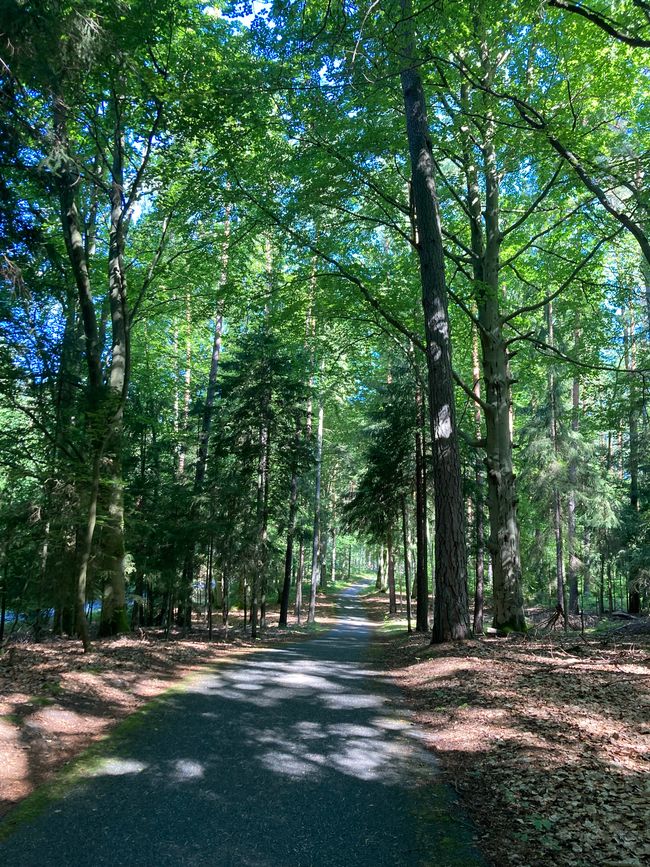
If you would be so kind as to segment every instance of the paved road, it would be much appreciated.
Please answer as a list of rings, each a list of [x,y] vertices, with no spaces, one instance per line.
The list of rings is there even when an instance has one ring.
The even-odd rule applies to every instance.
[[[81,867],[105,865],[230,865],[238,867],[377,867],[426,865],[472,867],[483,863],[471,844],[471,829],[448,789],[440,781],[433,758],[421,745],[421,733],[394,708],[395,690],[361,662],[373,627],[365,620],[355,587],[343,594],[340,625],[323,636],[233,661],[193,680],[183,692],[171,694],[101,761],[99,768],[38,817],[22,825],[0,846],[0,863],[20,867]]]

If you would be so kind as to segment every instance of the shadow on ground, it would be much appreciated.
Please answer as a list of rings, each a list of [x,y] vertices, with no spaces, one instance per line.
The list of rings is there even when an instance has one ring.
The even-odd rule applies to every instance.
[[[306,867],[310,865],[462,865],[466,867],[483,863],[472,847],[471,830],[438,776],[432,755],[421,746],[418,728],[390,708],[391,686],[361,663],[372,626],[362,617],[361,604],[351,595],[343,602],[340,625],[323,637],[239,659],[193,681],[184,692],[169,695],[130,735],[86,772],[86,778],[34,820],[20,825],[0,848],[5,861],[25,865],[97,865],[122,863]]]

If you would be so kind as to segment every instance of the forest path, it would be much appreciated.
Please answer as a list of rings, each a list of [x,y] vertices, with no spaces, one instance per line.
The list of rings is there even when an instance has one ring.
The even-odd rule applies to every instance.
[[[84,778],[37,817],[22,823],[0,847],[0,862],[27,867],[85,867],[91,865],[230,865],[234,867],[352,867],[388,865],[467,867],[484,864],[471,842],[471,828],[437,772],[434,758],[420,743],[422,734],[388,703],[396,689],[363,663],[374,625],[365,619],[360,584],[342,593],[336,627],[314,639],[237,658],[194,678],[180,691],[170,693],[107,752]]]

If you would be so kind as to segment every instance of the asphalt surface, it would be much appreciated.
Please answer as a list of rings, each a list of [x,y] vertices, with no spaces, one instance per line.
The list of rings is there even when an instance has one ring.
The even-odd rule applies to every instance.
[[[399,708],[396,690],[362,662],[373,627],[364,617],[357,586],[343,595],[338,626],[320,637],[230,661],[189,682],[186,689],[169,695],[107,753],[87,776],[38,816],[22,823],[0,846],[0,863],[20,867],[82,867],[104,865],[228,865],[239,867],[380,867],[389,865],[467,867],[484,864],[472,844],[472,829],[449,789],[441,781],[433,755],[422,746],[422,734]]]

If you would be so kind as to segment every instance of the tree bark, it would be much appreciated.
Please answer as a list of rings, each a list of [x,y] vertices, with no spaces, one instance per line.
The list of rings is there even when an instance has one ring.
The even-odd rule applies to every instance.
[[[502,239],[500,227],[499,180],[496,150],[494,144],[495,123],[487,96],[484,102],[485,124],[482,154],[486,208],[482,208],[482,193],[469,138],[464,136],[463,156],[467,185],[467,206],[469,214],[477,315],[485,390],[484,411],[486,434],[485,441],[488,497],[494,616],[494,627],[503,630],[526,631],[523,605],[519,528],[517,510],[516,480],[513,467],[510,407],[512,379],[499,302],[500,251]],[[485,39],[479,33],[482,74],[486,84],[491,80],[492,68]],[[469,105],[468,87],[463,85],[461,100],[467,111]]]
[[[259,447],[257,498],[257,509],[258,531],[256,559],[256,571],[252,591],[250,616],[251,620],[251,636],[256,639],[258,632],[258,626],[265,629],[267,568],[268,564],[268,515],[269,493],[270,427],[269,423],[270,395],[267,394],[263,400],[262,411],[262,423],[260,428]]]
[[[296,617],[298,626],[301,624],[303,587],[305,554],[304,549],[304,539],[301,534],[300,541],[298,567],[296,577],[296,591],[294,613]]]
[[[105,466],[108,491],[108,510],[102,530],[102,546],[105,566],[109,579],[103,598],[100,625],[100,635],[114,635],[128,630],[126,597],[124,522],[124,505],[121,452],[122,448],[123,410],[130,377],[130,328],[124,255],[126,237],[123,164],[124,136],[121,126],[121,104],[116,96],[114,109],[116,118],[115,122],[110,196],[111,206],[109,237],[109,296],[112,337],[111,358],[108,380],[108,404],[112,417],[109,423],[111,430],[107,437]]]
[[[556,479],[553,484],[552,503],[552,517],[556,546],[556,604],[563,615],[565,629],[568,629],[568,611],[565,598],[564,568],[561,495],[559,485]],[[556,461],[559,456],[559,427],[557,397],[557,385],[554,371],[551,365],[548,376],[548,383],[550,418],[549,425],[551,442]],[[550,346],[554,346],[554,318],[552,301],[546,304],[547,328],[547,341]]]
[[[312,544],[312,555],[311,576],[310,597],[308,617],[308,623],[315,623],[316,596],[319,578],[320,527],[321,513],[321,479],[322,467],[324,410],[322,394],[319,401],[318,423],[316,449],[316,467],[314,503],[314,518]]]
[[[187,451],[187,440],[189,424],[189,414],[191,398],[191,371],[192,361],[191,328],[192,323],[191,310],[191,299],[189,290],[186,290],[185,299],[185,332],[185,366],[183,378],[183,403],[182,422],[180,426],[179,458],[178,471],[179,478],[184,477]]]
[[[411,597],[410,572],[408,534],[406,498],[403,494],[401,503],[402,517],[403,552],[404,564],[405,587],[406,603],[407,625],[408,634],[412,634],[412,614]]]
[[[483,489],[484,481],[480,458],[477,453],[475,464],[475,546],[476,550],[474,606],[473,619],[473,634],[478,635],[483,634],[484,600],[484,538]],[[472,333],[473,391],[477,398],[481,399],[478,336],[475,326]],[[478,401],[475,405],[475,433],[477,440],[481,440],[481,410]]]
[[[416,58],[411,0],[401,0],[405,68],[400,72],[411,165],[411,180],[418,235],[418,248],[426,340],[430,421],[432,437],[435,504],[435,587],[433,643],[466,638],[470,632],[469,621],[463,499],[455,414],[455,403],[452,373],[450,332],[441,223],[435,184],[431,143],[429,135],[425,96]]]
[[[634,514],[639,513],[639,461],[638,402],[636,382],[636,375],[630,374],[630,381],[628,420],[629,442],[629,496],[630,506]],[[639,568],[635,563],[630,569],[628,580],[628,613],[638,615],[641,611],[641,596],[639,586]],[[624,328],[626,366],[633,371],[636,366],[636,356],[634,342],[634,320],[631,312]]]
[[[397,616],[397,610],[396,589],[395,580],[395,562],[393,546],[393,533],[391,528],[387,535],[387,542],[386,546],[387,554],[387,581],[389,596],[389,616]]]
[[[79,176],[70,157],[67,124],[67,109],[63,100],[56,94],[53,99],[53,116],[55,135],[64,158],[60,176],[59,193],[62,229],[67,252],[77,288],[85,341],[85,353],[88,372],[88,422],[90,433],[93,471],[84,545],[77,577],[76,602],[77,615],[84,615],[76,623],[86,650],[88,643],[88,631],[85,622],[85,594],[88,568],[95,529],[102,462],[107,465],[108,509],[102,539],[110,581],[102,613],[100,634],[112,634],[127,630],[124,565],[123,510],[120,450],[123,406],[127,390],[130,358],[128,312],[126,306],[126,283],[124,273],[124,249],[125,237],[123,197],[123,142],[117,110],[113,148],[113,171],[110,194],[111,213],[109,239],[109,301],[112,329],[112,351],[107,390],[103,384],[100,333],[95,312],[87,255],[92,246],[84,242],[80,216],[75,197]],[[97,489],[95,493],[95,470],[97,470]]]
[[[415,434],[415,484],[416,520],[416,632],[427,633],[429,629],[429,600],[427,526],[427,488],[425,452],[425,425],[424,396],[418,383],[416,395],[417,416]]]
[[[499,302],[501,241],[499,196],[500,188],[496,149],[494,145],[495,123],[489,97],[484,93],[483,105],[484,122],[481,152],[485,194],[485,209],[482,205],[482,192],[467,126],[463,126],[463,159],[467,185],[467,209],[469,213],[473,272],[485,398],[481,404],[485,419],[485,458],[488,488],[488,510],[490,521],[490,548],[494,610],[494,627],[522,632],[526,629],[523,605],[516,488],[512,454],[511,410],[512,400],[511,391],[512,379]],[[494,74],[483,23],[477,12],[475,19],[475,31],[479,46],[482,79],[488,88]],[[464,84],[461,90],[461,102],[466,115],[470,113],[468,86]],[[481,395],[475,391],[477,401]]]
[[[224,304],[222,294],[228,279],[229,255],[229,246],[231,227],[229,206],[227,207],[221,258],[221,271],[219,281],[219,297],[216,304],[211,359],[205,400],[202,414],[193,486],[193,498],[190,517],[192,522],[197,519],[198,501],[203,489],[208,459],[209,442],[212,425],[217,388],[218,373],[221,354],[224,314]],[[195,563],[195,540],[191,538],[185,553],[183,599],[183,625],[187,628],[191,628],[191,600]]]
[[[573,442],[570,444],[571,452],[568,469],[568,476],[569,488],[567,504],[567,537],[568,559],[568,575],[569,595],[568,610],[570,614],[577,614],[579,607],[579,597],[578,578],[579,564],[576,552],[576,504],[577,482],[578,456],[577,452],[578,442],[580,402],[580,380],[578,374],[574,372],[572,384],[572,403],[571,426]],[[576,329],[574,343],[574,353],[577,358],[579,339],[579,333]]]
[[[285,552],[284,575],[279,622],[279,627],[287,627],[289,600],[293,560],[293,547],[296,525],[296,521],[298,497],[298,467],[294,465],[292,472],[289,505],[289,511],[286,548]],[[300,426],[298,422],[296,433],[296,452],[300,441]]]

